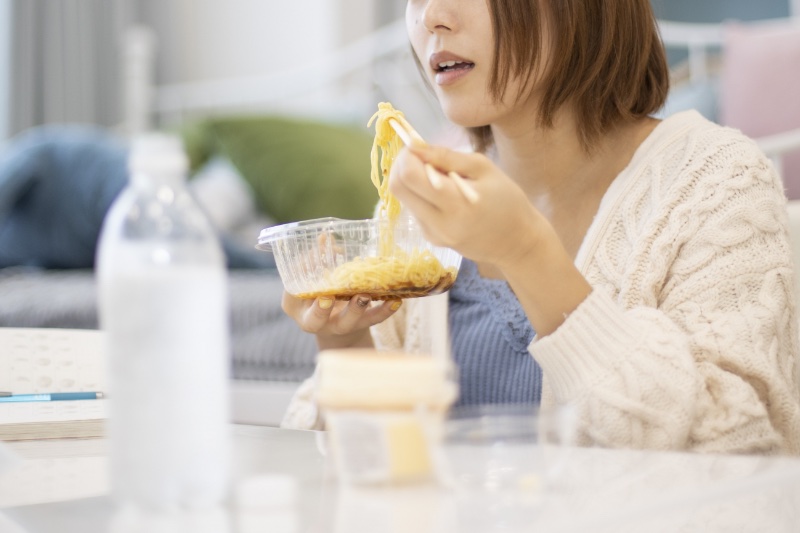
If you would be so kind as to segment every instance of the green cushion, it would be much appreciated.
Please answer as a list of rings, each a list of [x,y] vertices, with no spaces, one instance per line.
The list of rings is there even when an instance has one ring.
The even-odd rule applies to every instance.
[[[372,134],[366,127],[360,128],[309,120],[270,116],[216,117],[183,129],[183,137],[193,168],[197,168],[212,155],[222,155],[228,158],[254,190],[258,207],[268,216],[280,223],[330,216],[353,219],[370,218],[378,199],[378,194],[370,179]]]

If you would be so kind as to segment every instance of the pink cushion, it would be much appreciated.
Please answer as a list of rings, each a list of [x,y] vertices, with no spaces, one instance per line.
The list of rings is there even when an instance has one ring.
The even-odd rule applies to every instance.
[[[780,20],[743,24],[726,22],[724,30],[724,59],[720,82],[720,123],[740,129],[749,136],[755,138],[800,128],[800,21]],[[783,157],[783,177],[789,198],[800,198],[800,147]]]

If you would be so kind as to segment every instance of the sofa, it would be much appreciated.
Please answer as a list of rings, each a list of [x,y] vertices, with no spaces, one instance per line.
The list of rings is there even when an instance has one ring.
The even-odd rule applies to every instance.
[[[233,421],[276,426],[297,384],[314,372],[316,342],[281,311],[283,287],[271,254],[254,249],[260,229],[269,225],[320,217],[369,218],[378,197],[369,177],[371,136],[365,127],[278,116],[222,116],[186,124],[170,131],[182,138],[191,163],[190,189],[217,229],[228,263]],[[94,266],[96,242],[105,213],[127,181],[127,143],[109,131],[85,125],[48,125],[24,133],[9,141],[0,156],[0,327],[98,328]]]

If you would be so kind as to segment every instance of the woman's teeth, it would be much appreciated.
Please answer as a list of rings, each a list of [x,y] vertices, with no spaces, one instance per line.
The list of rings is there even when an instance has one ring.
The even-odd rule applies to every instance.
[[[446,70],[454,68],[457,64],[460,68],[462,67],[466,67],[473,64],[465,61],[447,61],[445,62],[439,62],[438,66],[440,70]]]

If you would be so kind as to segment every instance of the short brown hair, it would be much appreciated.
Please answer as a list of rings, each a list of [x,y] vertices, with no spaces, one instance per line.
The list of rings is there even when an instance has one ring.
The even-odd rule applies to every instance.
[[[487,0],[491,11],[495,44],[494,70],[489,82],[489,90],[498,100],[503,96],[507,81],[518,75],[528,87],[541,62],[543,10],[545,10],[551,42],[545,44],[551,51],[550,63],[544,66],[542,102],[537,119],[542,126],[551,127],[556,111],[567,102],[573,105],[579,122],[582,144],[587,151],[593,147],[601,135],[620,123],[652,114],[663,106],[669,89],[669,74],[665,51],[649,0]],[[490,127],[468,128],[475,150],[485,151],[492,142]]]

